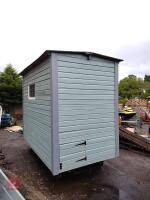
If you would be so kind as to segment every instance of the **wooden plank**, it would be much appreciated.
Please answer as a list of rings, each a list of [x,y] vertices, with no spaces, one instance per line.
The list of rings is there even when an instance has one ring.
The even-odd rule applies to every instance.
[[[24,99],[24,103],[27,104],[25,103],[32,105],[30,104],[35,105],[45,105],[51,107],[51,102],[48,100],[39,100],[35,99],[37,100],[33,99],[34,100],[30,99],[30,102],[28,99]]]
[[[86,112],[85,111],[83,115],[81,114],[77,114],[77,113],[73,115],[64,115],[64,116],[60,114],[61,118],[60,118],[59,122],[70,121],[78,120],[82,120],[99,119],[103,118],[108,115],[109,117],[114,118],[114,113],[110,113],[110,112],[104,114],[99,112],[99,113]]]
[[[39,73],[44,70],[48,69],[50,66],[49,67],[50,64],[48,59],[38,65],[34,68],[30,70],[27,74],[25,74],[23,78],[26,79],[29,77],[31,77],[31,76]]]
[[[68,79],[72,79],[76,80],[77,78],[78,82],[81,82],[81,80],[86,80],[95,81],[97,83],[99,81],[107,81],[109,82],[114,81],[114,77],[112,76],[106,76],[108,75],[102,76],[93,76],[89,75],[77,74],[72,74],[68,75],[67,73],[60,73],[59,75],[59,79],[60,77],[62,81]]]
[[[39,109],[37,110],[42,110],[49,111],[51,107],[50,105],[38,104],[37,105],[35,100],[35,105],[33,102],[33,104],[28,101],[27,104],[25,101],[24,103],[25,109],[27,107],[32,108]]]
[[[113,122],[114,114],[113,112],[112,114],[110,114],[108,118],[103,116],[104,115],[100,115],[100,114],[94,117],[93,115],[93,118],[90,114],[90,116],[88,115],[84,116],[86,115],[81,116],[83,115],[69,117],[65,116],[63,117],[62,115],[60,120],[59,122],[60,126],[65,126],[65,124],[69,124],[67,125],[73,124],[71,125],[75,124],[73,125],[80,124],[85,124],[90,123],[88,124],[94,123],[107,122],[107,120],[110,121],[112,120]]]
[[[111,104],[111,103],[115,102],[111,100],[113,99],[100,99],[102,100],[94,99],[87,99],[89,100],[82,99],[78,100],[80,99],[68,99],[62,100],[64,99],[60,100],[62,99],[59,100],[59,104],[60,108],[62,106],[68,106],[66,105],[74,107],[75,106],[90,106],[88,107],[96,105],[98,107],[103,106],[104,109],[104,107],[107,108],[107,106],[111,106],[112,110],[114,107],[114,103],[112,107]]]
[[[75,89],[90,90],[112,90],[110,91],[114,90],[114,85],[109,83],[109,84],[106,85],[106,84],[101,83],[100,85],[98,84],[92,85],[88,85],[84,84],[84,85],[79,83],[75,84],[71,84],[70,82],[70,84],[66,83],[59,83],[59,89]]]
[[[62,170],[61,168],[60,172],[64,172],[69,170],[77,168],[88,165],[94,163],[102,161],[116,157],[115,156],[115,151],[113,150],[107,150],[109,151],[101,152],[100,152],[97,154],[90,156],[89,157],[86,161],[77,162],[74,160],[68,160],[63,162],[62,165]]]
[[[58,55],[58,59],[56,60],[63,62],[67,62],[71,63],[70,65],[73,63],[75,63],[87,65],[88,68],[89,64],[91,66],[97,66],[101,67],[103,66],[110,67],[114,67],[114,63],[113,61],[103,60],[105,59],[97,61],[95,60],[90,60],[84,59],[86,60],[70,57]],[[58,65],[60,65],[60,64],[58,61]]]
[[[46,70],[43,69],[38,73],[30,75],[30,77],[28,77],[25,79],[24,80],[24,84],[27,84],[31,81],[36,81],[34,80],[41,78],[39,77],[47,76],[45,75],[49,74],[50,70],[49,68],[45,69]]]
[[[112,117],[114,116],[114,112],[109,109],[106,109],[105,111],[105,109],[93,107],[93,110],[92,108],[90,109],[80,109],[82,110],[76,109],[63,109],[59,111],[60,116],[62,117],[67,116],[67,117],[71,116],[80,117],[78,118],[85,116],[85,118],[90,117],[88,116],[89,114],[91,118],[95,117],[98,116],[96,117],[100,117],[104,118],[102,117],[109,115],[107,116],[111,115]]]
[[[90,129],[103,128],[109,126],[110,128],[110,126],[114,127],[114,122],[110,121],[109,121],[102,123],[102,122],[97,124],[93,124],[79,125],[69,126],[65,127],[63,126],[61,127],[60,125],[59,130],[60,133],[73,131],[77,131]]]
[[[86,68],[82,65],[77,65],[75,64],[74,68],[73,66],[69,64],[70,65],[67,69],[67,66],[59,66],[59,72],[58,70],[59,77],[63,76],[66,75],[64,76],[69,76],[69,77],[73,75],[75,76],[79,75],[79,76],[83,75],[81,76],[87,76],[95,78],[99,78],[103,76],[112,77],[114,77],[114,70],[113,68],[109,68],[103,67],[99,68],[99,71],[96,67],[96,70],[92,70],[93,67],[88,69]]]
[[[103,80],[90,80],[89,78],[89,80],[70,78],[62,78],[59,80],[59,84],[65,83],[68,84],[76,84],[91,85],[103,85],[105,86],[114,85],[114,82],[108,78],[107,77]],[[46,80],[46,77],[45,78]]]
[[[70,94],[72,95],[66,94],[58,94],[60,100],[114,100],[114,95],[102,95],[104,94],[98,95],[84,95]],[[39,99],[42,97],[37,97],[37,99]],[[48,99],[48,97],[47,97],[44,99]]]
[[[48,117],[46,116],[51,117],[51,112],[43,110],[39,110],[34,108],[26,107],[25,111],[23,112],[25,113],[29,111],[30,112],[34,113],[35,114],[36,113],[41,116],[42,114],[43,116],[42,115],[43,119],[45,116]]]
[[[86,156],[86,155],[85,151],[80,151],[82,152],[79,152],[72,154],[67,155],[60,157],[60,162],[63,162],[68,160],[72,160],[76,161],[80,159],[81,159]]]
[[[63,53],[59,53],[60,56],[68,57],[73,58],[82,59],[83,60],[87,60],[87,55],[83,54],[76,54],[66,53],[68,54]],[[90,58],[90,60],[101,62],[104,62],[102,61],[106,62],[106,61],[110,63],[113,63],[115,61],[108,60],[104,58],[96,57],[98,56],[91,55]]]
[[[132,142],[138,146],[139,146],[149,152],[150,152],[150,141],[147,139],[137,134],[133,133],[129,131],[124,128],[120,127],[120,133],[119,131],[120,137],[121,137],[127,140]]]
[[[86,119],[80,119],[68,121],[62,121],[62,119],[59,123],[59,126],[62,127],[76,126],[85,125],[96,125],[102,123],[113,122],[114,119],[111,117],[107,118],[100,118],[90,119],[92,118]]]
[[[67,88],[65,89],[59,89],[59,94],[64,94],[73,95],[71,94],[76,95],[74,94],[79,95],[102,95],[100,94],[107,95],[113,95],[114,93],[114,91],[112,90],[91,90],[77,89],[70,89],[72,88],[68,89]]]

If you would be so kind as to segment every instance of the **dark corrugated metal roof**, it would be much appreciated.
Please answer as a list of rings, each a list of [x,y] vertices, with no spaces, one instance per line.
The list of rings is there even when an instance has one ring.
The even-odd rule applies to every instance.
[[[64,53],[69,54],[67,53],[72,54],[80,54],[85,55],[89,56],[87,55],[92,55],[96,57],[102,58],[112,61],[116,62],[120,62],[124,60],[120,59],[104,55],[92,52],[76,51],[68,51],[52,50],[46,50],[43,54],[32,63],[21,72],[20,75],[24,75],[28,72],[38,64],[39,64],[43,61],[50,56],[51,53]]]

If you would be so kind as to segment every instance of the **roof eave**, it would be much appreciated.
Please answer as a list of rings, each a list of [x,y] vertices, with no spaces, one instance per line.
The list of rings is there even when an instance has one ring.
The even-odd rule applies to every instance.
[[[89,55],[93,56],[92,55],[97,57],[106,59],[111,61],[118,62],[118,63],[124,60],[120,59],[104,55],[96,53],[91,52],[75,51],[67,51],[51,50],[46,50],[43,54],[32,63],[22,71],[19,75],[23,76],[24,75],[27,73],[38,64],[39,64],[44,60],[49,57],[51,53],[63,53],[78,54]]]

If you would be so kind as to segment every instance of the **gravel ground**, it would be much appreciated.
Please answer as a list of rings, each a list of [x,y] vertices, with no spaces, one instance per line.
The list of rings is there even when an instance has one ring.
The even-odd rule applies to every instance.
[[[24,196],[27,200],[150,200],[150,157],[147,155],[138,154],[137,152],[133,152],[126,150],[120,149],[120,157],[112,160],[105,161],[103,167],[101,167],[97,164],[98,165],[93,165],[69,172],[65,173],[59,177],[53,177],[48,169],[30,148],[24,140],[22,134],[13,132],[9,132],[5,130],[1,129],[0,132],[0,148],[5,156],[5,160],[0,164],[5,173],[9,176],[17,176],[20,180],[21,184],[19,188],[20,191]]]

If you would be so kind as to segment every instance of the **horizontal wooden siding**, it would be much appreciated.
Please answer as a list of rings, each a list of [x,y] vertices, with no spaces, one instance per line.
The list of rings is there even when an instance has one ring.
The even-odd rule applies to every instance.
[[[115,96],[114,91],[114,74],[114,62],[102,59],[96,58],[91,58],[89,61],[86,56],[79,55],[66,55],[61,54],[57,55],[58,73],[58,88],[59,110],[59,132],[60,154],[60,162],[62,162],[62,168],[61,172],[65,171],[103,160],[115,157],[115,140],[114,103]],[[86,141],[86,146],[78,146],[77,144],[83,142]],[[81,159],[87,156],[87,160],[80,162],[76,162]]]
[[[24,134],[25,138],[31,147],[35,152],[47,166],[50,169],[52,169],[51,156],[51,101],[50,70],[50,63],[48,59],[33,69],[24,76],[23,81],[23,102],[24,128]],[[29,99],[28,96],[28,85],[34,83],[35,83],[35,99]]]

